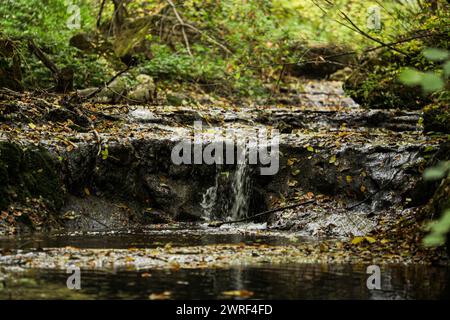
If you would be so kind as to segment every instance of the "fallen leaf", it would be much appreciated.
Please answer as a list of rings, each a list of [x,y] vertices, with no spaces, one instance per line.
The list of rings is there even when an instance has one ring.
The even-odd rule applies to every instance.
[[[152,300],[165,300],[170,299],[171,295],[171,292],[169,291],[164,291],[166,292],[158,293],[153,293],[149,295],[149,299]]]
[[[363,240],[364,242],[364,237],[356,237],[352,239],[351,243],[354,245],[356,245],[362,242]]]
[[[246,290],[232,290],[230,291],[226,291],[222,292],[223,295],[228,296],[233,296],[237,297],[248,298],[254,295],[254,292]]]

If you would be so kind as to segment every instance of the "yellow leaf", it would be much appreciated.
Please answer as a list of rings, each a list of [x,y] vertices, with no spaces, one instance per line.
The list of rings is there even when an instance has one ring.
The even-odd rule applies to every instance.
[[[248,298],[254,295],[255,294],[251,291],[245,290],[234,290],[230,291],[226,291],[222,292],[223,295],[228,296],[235,296],[239,297]]]
[[[288,186],[290,187],[294,187],[297,186],[298,182],[299,181],[293,180],[289,180],[288,182]]]
[[[296,158],[291,158],[287,160],[287,164],[288,166],[292,166],[294,163],[298,161]]]
[[[379,242],[381,242],[381,244],[385,244],[391,242],[387,239],[383,239]]]
[[[166,292],[158,293],[153,293],[149,295],[149,299],[152,300],[165,300],[170,299],[171,295],[171,292],[169,291],[164,291]]]
[[[84,187],[84,191],[87,196],[90,196],[90,192],[88,188],[86,187],[85,189]]]
[[[329,159],[329,163],[332,164],[336,162],[336,156],[334,155]]]
[[[296,169],[298,170],[293,171],[292,174],[293,176],[297,176],[300,172],[300,170]]]
[[[368,236],[365,237],[365,238],[370,244],[371,242],[371,244],[376,242],[376,239],[372,237]]]
[[[354,245],[356,245],[360,243],[364,240],[364,237],[356,237],[350,242]]]
[[[365,193],[366,191],[366,187],[363,185],[362,184],[360,188],[361,192]]]
[[[34,130],[36,127],[36,125],[35,124],[30,122],[29,125],[30,128]]]
[[[307,150],[310,152],[314,152],[314,148],[311,146],[307,146]]]
[[[352,181],[352,177],[350,176],[346,176],[346,179],[347,183],[351,183]]]

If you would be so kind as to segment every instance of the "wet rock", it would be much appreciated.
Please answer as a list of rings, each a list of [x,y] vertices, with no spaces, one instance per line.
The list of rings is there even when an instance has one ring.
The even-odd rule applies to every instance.
[[[55,159],[43,148],[29,146],[25,147],[13,143],[0,141],[0,179],[2,182],[0,186],[0,209],[5,209],[10,203],[24,201],[26,197],[43,197],[52,209],[57,210],[61,207],[63,200],[64,194]]]

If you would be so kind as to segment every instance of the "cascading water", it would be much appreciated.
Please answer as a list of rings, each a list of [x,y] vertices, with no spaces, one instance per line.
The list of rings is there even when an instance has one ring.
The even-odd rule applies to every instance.
[[[242,164],[238,164],[233,176],[232,183],[232,207],[229,216],[233,219],[238,219],[247,217],[248,213],[250,188],[250,183],[249,166],[246,162]]]
[[[203,218],[209,221],[212,217],[213,219],[214,210],[217,198],[218,191],[219,185],[219,178],[220,170],[216,169],[217,173],[216,174],[215,180],[215,184],[206,190],[206,191],[203,195],[201,205]]]
[[[203,195],[201,205],[203,212],[203,217],[207,220],[218,218],[235,220],[247,217],[249,209],[249,202],[251,194],[251,186],[250,167],[246,159],[247,150],[244,147],[245,152],[242,156],[241,162],[240,160],[231,174],[225,170],[223,165],[217,165],[214,185],[207,189]]]

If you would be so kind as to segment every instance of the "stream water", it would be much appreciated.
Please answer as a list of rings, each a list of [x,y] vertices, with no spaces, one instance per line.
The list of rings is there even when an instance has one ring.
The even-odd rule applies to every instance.
[[[113,271],[99,270],[81,270],[81,290],[68,290],[66,284],[68,275],[65,270],[43,269],[22,270],[18,272],[4,271],[0,266],[0,276],[3,280],[0,289],[0,299],[123,299],[148,299],[151,294],[169,293],[170,299],[193,299],[242,298],[225,295],[228,291],[245,290],[251,293],[251,299],[450,299],[450,270],[445,267],[435,267],[419,265],[381,265],[381,290],[369,290],[366,285],[367,278],[366,265],[325,264],[287,264],[277,265],[267,264],[265,265],[243,265],[226,268],[214,268],[167,270],[133,270],[121,269]],[[9,238],[0,239],[0,247],[13,249],[19,247],[26,251],[32,248],[64,247],[95,248],[153,248],[170,244],[174,246],[186,246],[237,243],[251,244],[262,243],[272,246],[282,246],[293,241],[280,233],[236,232],[229,230],[221,230],[215,233],[199,228],[148,230],[144,232],[113,234],[69,235],[49,236],[15,239]],[[310,241],[299,237],[296,242]]]

